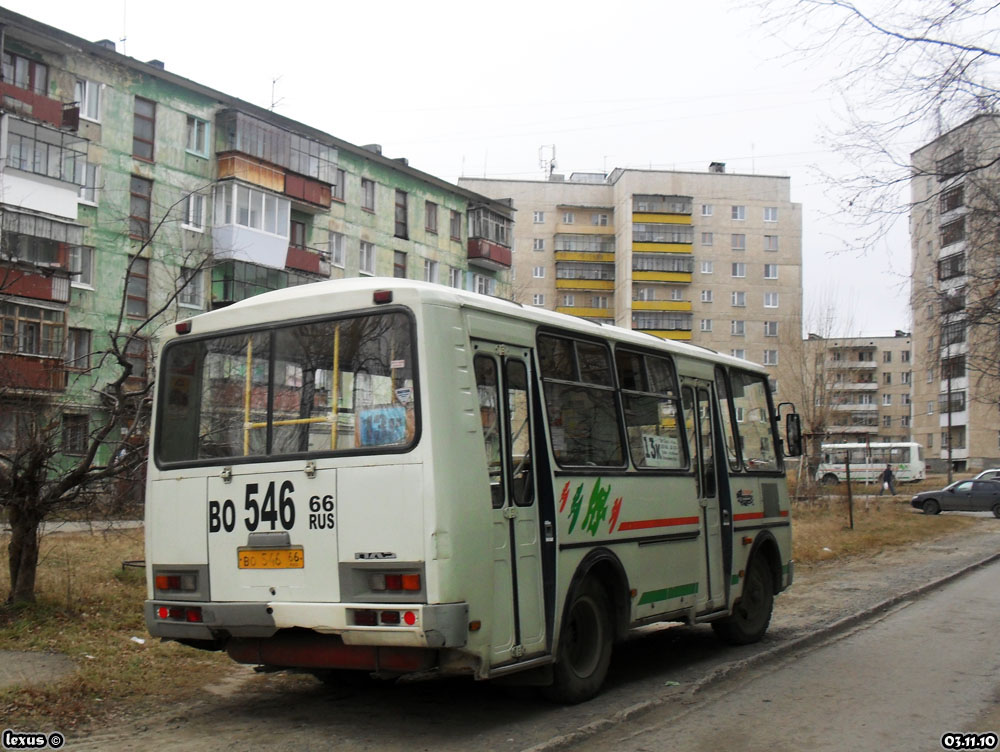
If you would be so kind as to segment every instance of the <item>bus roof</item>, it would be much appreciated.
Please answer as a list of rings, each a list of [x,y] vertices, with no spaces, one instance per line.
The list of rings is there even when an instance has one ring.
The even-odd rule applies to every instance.
[[[401,298],[432,304],[448,305],[500,314],[545,326],[550,326],[646,347],[654,347],[678,354],[705,359],[766,373],[760,365],[696,345],[664,339],[642,332],[589,321],[582,318],[429,282],[387,277],[361,277],[323,281],[276,290],[251,297],[214,311],[203,313],[188,319],[192,324],[192,334],[248,327],[265,323],[372,307],[372,294],[378,290],[392,290],[395,302],[402,303]],[[172,330],[162,337],[162,343],[177,336]],[[338,296],[337,305],[331,306],[331,296]]]

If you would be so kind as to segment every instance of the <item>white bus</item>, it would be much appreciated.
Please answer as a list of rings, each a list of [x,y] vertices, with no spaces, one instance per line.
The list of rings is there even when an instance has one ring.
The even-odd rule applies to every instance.
[[[867,482],[881,482],[881,477],[887,465],[891,465],[896,479],[899,483],[926,479],[923,446],[913,442],[874,442],[868,443],[821,444],[821,460],[816,472],[816,481],[832,485],[846,480],[846,461],[850,461],[851,481]]]
[[[613,643],[634,626],[660,621],[711,622],[722,639],[739,644],[759,640],[769,624],[774,596],[792,583],[790,516],[778,422],[765,370],[745,361],[639,333],[437,285],[395,279],[329,281],[268,293],[176,324],[160,348],[146,505],[147,625],[152,635],[227,653],[238,662],[309,671],[329,680],[352,668],[385,677],[463,674],[486,680],[519,672],[557,701],[576,702],[596,694],[607,671]],[[788,413],[786,452],[799,452],[798,415]]]

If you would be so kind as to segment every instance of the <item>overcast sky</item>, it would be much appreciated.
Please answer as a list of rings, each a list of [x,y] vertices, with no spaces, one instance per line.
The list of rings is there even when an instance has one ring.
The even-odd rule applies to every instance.
[[[862,256],[842,249],[855,235],[846,217],[837,216],[819,173],[844,170],[840,157],[823,146],[824,128],[835,126],[842,103],[827,83],[845,60],[801,59],[762,29],[753,13],[725,0],[596,3],[508,0],[504,3],[436,2],[254,2],[138,2],[134,0],[0,0],[10,9],[91,41],[108,38],[118,42],[118,51],[143,61],[161,59],[170,71],[303,122],[358,145],[380,143],[387,157],[407,157],[413,167],[454,182],[460,175],[540,179],[539,148],[555,146],[558,172],[607,171],[617,167],[705,170],[712,161],[726,162],[728,172],[791,176],[792,200],[803,204],[804,317],[835,300],[840,314],[837,335],[890,335],[897,329],[909,329],[908,294],[909,244],[903,221],[885,244]]]

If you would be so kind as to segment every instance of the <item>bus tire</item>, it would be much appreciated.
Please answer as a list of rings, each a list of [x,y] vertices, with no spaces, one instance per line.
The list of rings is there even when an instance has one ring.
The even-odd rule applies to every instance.
[[[822,478],[822,484],[829,486],[835,485],[839,482],[836,475],[832,473],[826,473]]]
[[[713,629],[717,637],[723,642],[734,645],[745,645],[759,641],[766,632],[772,615],[774,596],[774,585],[771,574],[763,557],[758,555],[752,559],[748,568],[740,600],[736,603],[730,616],[712,622]]]
[[[598,693],[606,676],[611,657],[613,644],[613,631],[609,611],[609,602],[605,590],[593,578],[588,578],[574,593],[561,629],[558,649],[554,666],[552,684],[543,689],[543,694],[551,701],[566,704],[574,704],[590,699]]]
[[[928,499],[923,504],[922,509],[924,514],[929,515],[934,515],[939,514],[941,510],[938,502],[933,499]]]

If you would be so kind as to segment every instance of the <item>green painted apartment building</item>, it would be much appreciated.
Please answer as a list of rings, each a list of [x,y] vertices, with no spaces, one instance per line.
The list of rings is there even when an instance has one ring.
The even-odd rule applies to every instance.
[[[326,279],[367,275],[418,279],[509,297],[513,212],[508,203],[491,199],[409,167],[406,160],[385,158],[377,145],[358,146],[169,72],[159,61],[141,62],[117,53],[111,41],[90,42],[0,8],[0,152],[0,403],[0,451],[16,442],[19,424],[32,420],[32,405],[43,399],[61,410],[62,450],[77,454],[101,418],[103,396],[94,390],[110,373],[96,355],[108,349],[108,332],[138,333],[128,344],[134,389],[146,384],[155,329],[176,320],[266,291]]]

